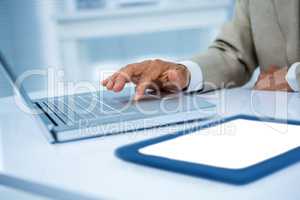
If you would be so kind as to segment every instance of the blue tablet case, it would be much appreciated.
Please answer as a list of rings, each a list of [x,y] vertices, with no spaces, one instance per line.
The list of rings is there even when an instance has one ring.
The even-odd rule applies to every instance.
[[[300,147],[297,148],[278,156],[246,168],[237,170],[221,168],[198,164],[175,160],[161,157],[145,155],[139,153],[139,149],[168,140],[169,140],[207,128],[225,123],[233,120],[240,119],[271,122],[298,125],[300,131],[300,122],[289,120],[288,121],[271,119],[261,119],[254,117],[242,115],[227,118],[206,124],[206,125],[173,134],[169,134],[165,136],[140,142],[119,148],[116,151],[116,156],[126,161],[156,168],[193,176],[211,179],[223,182],[239,185],[246,184],[252,182],[295,163],[300,160]]]

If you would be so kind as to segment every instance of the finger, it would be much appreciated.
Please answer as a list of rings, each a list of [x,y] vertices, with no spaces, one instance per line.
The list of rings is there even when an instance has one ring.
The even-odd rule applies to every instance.
[[[254,89],[257,90],[270,90],[272,88],[272,84],[270,79],[269,78],[266,78],[259,80],[256,84]]]
[[[288,72],[288,67],[283,67],[285,68],[282,68],[274,72],[274,77],[279,80],[282,81],[286,81],[285,78],[285,77]]]
[[[123,90],[127,82],[129,82],[123,75],[119,75],[115,80],[113,90],[115,92],[119,92]]]
[[[115,80],[118,75],[118,72],[115,73],[111,76],[109,77],[107,82],[106,87],[108,90],[112,90],[113,89]]]
[[[144,69],[140,74],[140,79],[137,85],[136,90],[135,100],[139,100],[143,98],[145,93],[146,89],[154,88],[154,90],[159,90],[160,88],[160,86],[155,82],[159,82],[159,78],[162,74],[160,73],[162,72],[161,69],[154,70],[158,66],[155,66],[155,62],[148,62],[143,65],[147,67],[145,71]]]
[[[254,88],[254,90],[264,90],[265,86],[264,88],[261,84],[256,84]]]
[[[130,64],[120,70],[110,77],[106,86],[108,90],[113,90],[115,89],[115,85],[117,82],[116,91],[117,91],[121,90],[119,88],[123,89],[127,81],[128,82],[129,82],[132,76],[135,72],[136,66],[138,64]]]
[[[101,82],[103,85],[104,86],[106,86],[109,82],[109,81],[114,79],[118,74],[118,72],[113,73],[111,76],[110,76]]]
[[[268,87],[262,84],[257,84],[256,86],[255,84],[254,90],[266,90],[267,88]]]
[[[114,82],[111,80],[109,80],[106,86],[106,87],[108,90],[112,90],[114,85]]]
[[[101,83],[105,88],[107,84],[108,84],[109,80],[108,78],[106,79],[101,81]]]
[[[127,66],[119,71],[118,75],[114,80],[114,84],[113,89],[115,92],[119,92],[125,88],[126,83],[131,82],[131,81],[134,82],[134,77],[137,77],[139,80],[139,77],[137,76],[135,76],[135,74],[139,74],[137,69],[139,65],[140,64],[131,64]]]
[[[268,73],[271,74],[272,74],[277,71],[280,70],[280,67],[276,65],[270,65],[268,69],[267,70]]]
[[[267,72],[263,71],[261,71],[259,75],[259,77],[263,77],[262,78],[267,76],[269,74]]]
[[[139,77],[142,71],[142,70],[139,69],[144,67],[140,64],[136,63],[138,64],[132,64],[128,65],[119,71],[119,72],[118,76],[114,79],[114,83],[113,90],[116,92],[120,92],[125,87],[126,83],[131,82],[137,84],[137,80],[139,80]]]
[[[144,96],[145,92],[147,88],[150,88],[151,82],[151,78],[150,80],[148,76],[146,79],[146,76],[144,79],[143,77],[137,85],[136,88],[136,93],[134,99],[136,101],[141,100]]]

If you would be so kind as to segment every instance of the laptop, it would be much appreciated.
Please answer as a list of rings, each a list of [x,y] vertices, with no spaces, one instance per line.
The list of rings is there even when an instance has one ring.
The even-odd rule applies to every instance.
[[[31,99],[22,85],[17,84],[17,77],[3,55],[0,51],[0,65],[14,89],[16,94],[19,95],[26,106],[35,113],[34,116],[41,126],[43,132],[50,143],[57,143],[66,142],[96,137],[129,132],[182,123],[198,120],[204,120],[214,116],[215,105],[208,102],[197,95],[178,94],[157,96],[149,92],[146,96],[145,100],[138,102],[133,102],[134,89],[126,89],[120,94],[116,94],[106,91],[93,92],[63,96],[53,97],[48,97],[40,99]]]

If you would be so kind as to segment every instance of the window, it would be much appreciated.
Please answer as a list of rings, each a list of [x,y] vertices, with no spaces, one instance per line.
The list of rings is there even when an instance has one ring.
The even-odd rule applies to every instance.
[[[95,72],[102,70],[116,70],[126,64],[149,58],[164,58],[174,60],[186,59],[197,53],[205,50],[218,31],[219,27],[228,19],[228,14],[231,9],[232,0],[45,0],[41,1],[35,0],[20,1],[16,0],[0,0],[0,24],[4,27],[0,34],[0,47],[10,59],[16,73],[21,74],[28,70],[49,67],[56,67],[65,70],[65,78],[73,80],[93,80],[99,85],[99,78]],[[39,81],[28,82],[28,90],[33,91],[43,89]],[[8,94],[6,81],[2,78],[0,82],[0,96]]]
[[[228,14],[231,7],[231,0],[140,0],[112,0],[108,1],[100,0],[76,0],[77,6],[82,7],[85,11],[76,10],[70,13],[66,12],[58,13],[57,23],[61,42],[62,62],[64,66],[67,77],[73,80],[78,80],[80,79],[97,81],[99,78],[95,72],[103,70],[116,70],[126,64],[149,58],[162,58],[174,60],[188,59],[195,54],[205,50],[213,39],[222,23],[228,19]],[[94,8],[102,8],[98,10]]]

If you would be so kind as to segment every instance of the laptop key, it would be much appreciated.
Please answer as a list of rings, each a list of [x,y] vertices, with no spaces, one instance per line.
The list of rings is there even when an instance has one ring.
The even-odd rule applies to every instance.
[[[60,110],[54,103],[50,101],[45,101],[47,102],[43,102],[45,106],[47,106],[57,117],[67,125],[71,125],[75,122],[70,118],[67,116],[69,115],[67,115]]]

